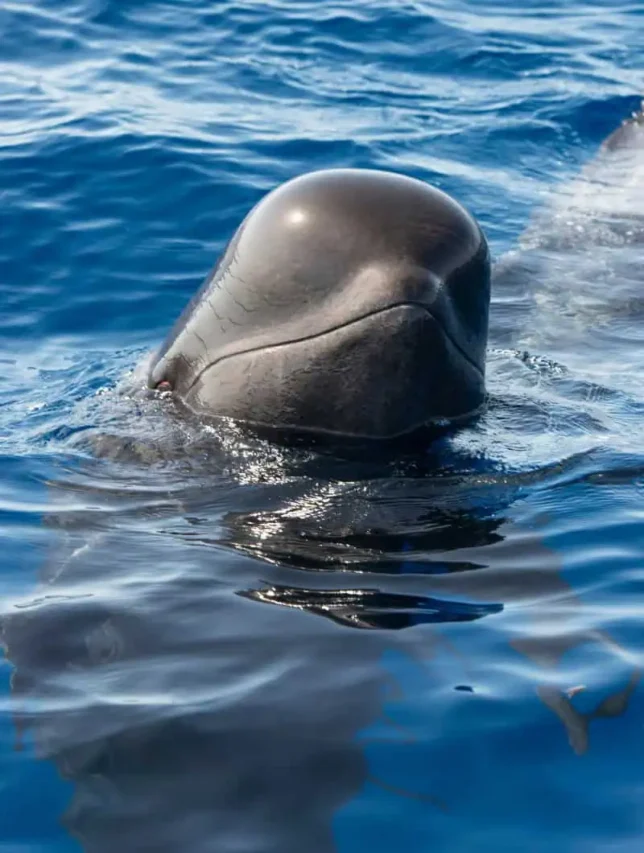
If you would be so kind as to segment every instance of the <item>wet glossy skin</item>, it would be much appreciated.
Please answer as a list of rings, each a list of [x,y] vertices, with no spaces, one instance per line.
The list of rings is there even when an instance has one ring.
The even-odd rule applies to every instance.
[[[187,407],[200,415],[229,417],[279,431],[380,440],[405,436],[425,426],[462,421],[477,412],[484,402],[484,376],[488,321],[490,270],[487,243],[475,220],[449,196],[419,181],[389,173],[364,170],[334,170],[311,173],[291,181],[269,194],[251,211],[234,236],[220,262],[178,321],[151,367],[149,386],[169,390]]]

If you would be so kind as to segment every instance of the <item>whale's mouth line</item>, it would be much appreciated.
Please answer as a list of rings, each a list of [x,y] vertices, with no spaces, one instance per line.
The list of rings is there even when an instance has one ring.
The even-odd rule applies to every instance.
[[[405,440],[423,430],[435,430],[443,434],[447,427],[453,429],[465,425],[485,411],[488,404],[486,397],[478,406],[461,414],[453,416],[422,419],[399,431],[385,436],[375,436],[367,433],[353,432],[289,423],[278,426],[244,417],[233,418],[229,419],[257,431],[267,437],[274,437],[278,435],[282,438],[290,436],[338,441],[338,445],[345,443],[355,450],[358,443],[381,448],[388,446],[395,447],[398,442]]]
[[[391,304],[382,308],[313,334],[274,343],[261,345],[235,351],[222,356],[203,366],[201,370],[197,373],[188,387],[182,392],[182,396],[188,394],[201,378],[205,372],[220,363],[238,356],[270,349],[275,349],[324,337],[330,333],[344,329],[370,318],[386,313],[397,308],[418,308],[434,321],[446,339],[458,352],[462,357],[480,376],[484,375],[480,366],[475,363],[471,357],[454,339],[443,325],[424,303],[406,301]]]

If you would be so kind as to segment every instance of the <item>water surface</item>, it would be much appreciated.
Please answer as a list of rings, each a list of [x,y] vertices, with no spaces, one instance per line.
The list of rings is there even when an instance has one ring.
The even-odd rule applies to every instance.
[[[636,851],[642,835],[642,585],[644,468],[641,225],[644,153],[578,179],[604,139],[638,104],[643,87],[644,28],[639,4],[530,2],[518,10],[476,2],[201,2],[197,0],[46,0],[6,3],[0,13],[0,199],[0,437],[1,609],[6,658],[2,669],[0,842],[7,850],[351,852],[499,850]],[[177,421],[167,400],[146,398],[137,366],[160,340],[252,204],[277,184],[308,169],[337,166],[382,167],[427,180],[456,196],[481,221],[498,262],[488,360],[489,409],[478,423],[418,454],[393,460],[348,462],[255,441],[231,426],[215,431]]]

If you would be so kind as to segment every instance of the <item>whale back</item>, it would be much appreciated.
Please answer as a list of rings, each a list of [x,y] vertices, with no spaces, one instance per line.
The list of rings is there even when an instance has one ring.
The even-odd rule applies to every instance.
[[[492,346],[539,351],[596,381],[632,388],[633,376],[644,367],[644,184],[644,114],[640,112],[626,121],[606,139],[596,157],[573,180],[555,189],[548,203],[525,230],[517,249],[500,259],[493,272],[493,300],[490,338]]]

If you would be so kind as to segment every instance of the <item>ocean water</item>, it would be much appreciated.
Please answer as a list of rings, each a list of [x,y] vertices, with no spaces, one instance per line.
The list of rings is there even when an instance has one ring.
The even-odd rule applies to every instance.
[[[517,7],[467,0],[445,2],[278,0],[7,0],[0,7],[0,615],[4,656],[0,672],[0,850],[7,851],[221,851],[330,853],[523,850],[568,853],[641,850],[644,827],[644,688],[638,681],[644,658],[644,308],[641,267],[644,202],[644,145],[596,160],[601,143],[638,105],[644,86],[644,13],[638,2],[526,2]],[[141,363],[160,341],[250,207],[278,183],[310,169],[340,166],[385,168],[427,180],[459,198],[482,223],[496,262],[488,363],[489,409],[477,423],[409,458],[352,462],[271,446],[235,430],[176,422],[164,401],[142,395]]]

